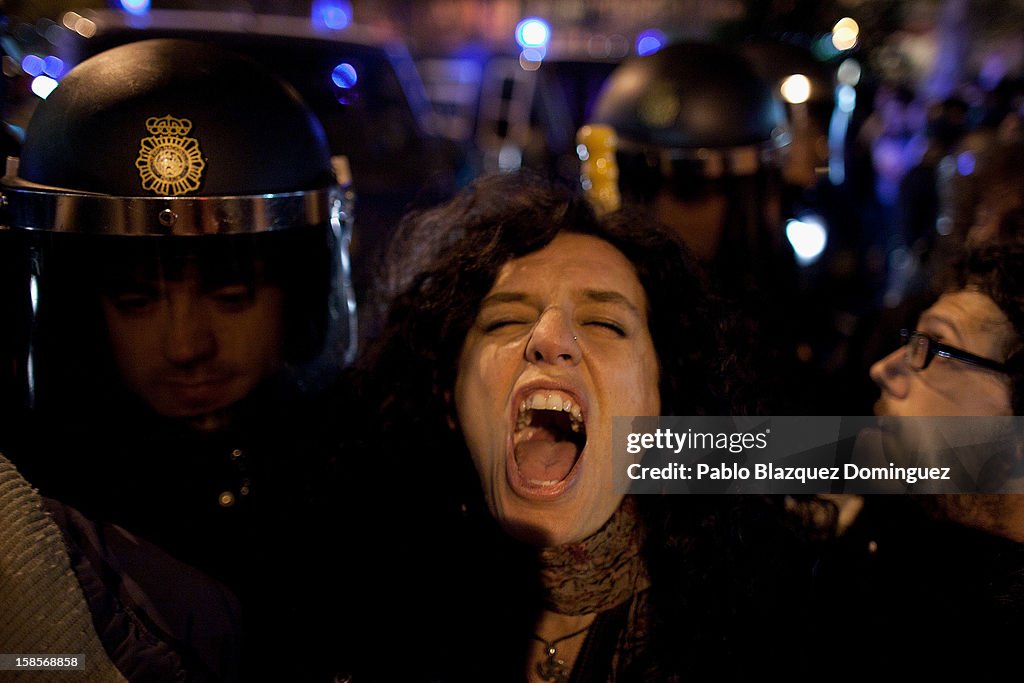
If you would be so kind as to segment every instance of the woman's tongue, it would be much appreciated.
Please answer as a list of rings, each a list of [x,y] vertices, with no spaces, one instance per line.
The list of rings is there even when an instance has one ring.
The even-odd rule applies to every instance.
[[[552,433],[545,429],[534,429],[532,434],[516,445],[514,450],[516,462],[523,477],[532,483],[551,483],[563,480],[570,472],[577,458],[577,446],[569,441],[558,441]]]

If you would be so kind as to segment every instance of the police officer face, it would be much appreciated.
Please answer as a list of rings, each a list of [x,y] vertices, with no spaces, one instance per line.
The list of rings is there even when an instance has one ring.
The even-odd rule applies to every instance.
[[[211,278],[203,274],[195,260],[188,260],[173,277],[154,277],[138,274],[123,281],[103,294],[101,303],[116,364],[126,387],[162,417],[185,418],[201,429],[217,428],[225,411],[253,391],[259,383],[276,370],[282,362],[282,320],[283,294],[281,288],[252,277]]]

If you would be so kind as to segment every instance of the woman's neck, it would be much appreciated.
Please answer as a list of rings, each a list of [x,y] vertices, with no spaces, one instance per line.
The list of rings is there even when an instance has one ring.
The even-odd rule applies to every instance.
[[[642,537],[633,499],[627,497],[608,521],[598,532],[580,542],[542,549],[540,553],[541,580],[545,593],[546,605],[538,618],[532,638],[527,665],[527,680],[531,682],[566,683],[593,624],[599,614],[625,603],[636,593],[648,587],[649,581],[641,553]]]

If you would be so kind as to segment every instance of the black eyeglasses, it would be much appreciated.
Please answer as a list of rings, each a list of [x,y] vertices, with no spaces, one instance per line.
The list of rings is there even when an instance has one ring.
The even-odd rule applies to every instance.
[[[1007,373],[1005,364],[976,355],[942,343],[920,332],[903,329],[900,333],[905,347],[905,360],[912,369],[919,371],[927,368],[931,361],[936,356],[955,360],[1000,373]]]

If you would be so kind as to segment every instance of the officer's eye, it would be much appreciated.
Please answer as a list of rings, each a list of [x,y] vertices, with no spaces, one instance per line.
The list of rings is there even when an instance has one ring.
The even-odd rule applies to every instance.
[[[141,289],[136,290],[129,290],[118,292],[107,297],[117,311],[125,315],[140,315],[145,313],[157,302],[158,294],[155,290]]]
[[[246,308],[251,305],[254,297],[254,292],[253,288],[245,284],[233,284],[216,288],[208,294],[217,304],[229,310],[238,310]]]

